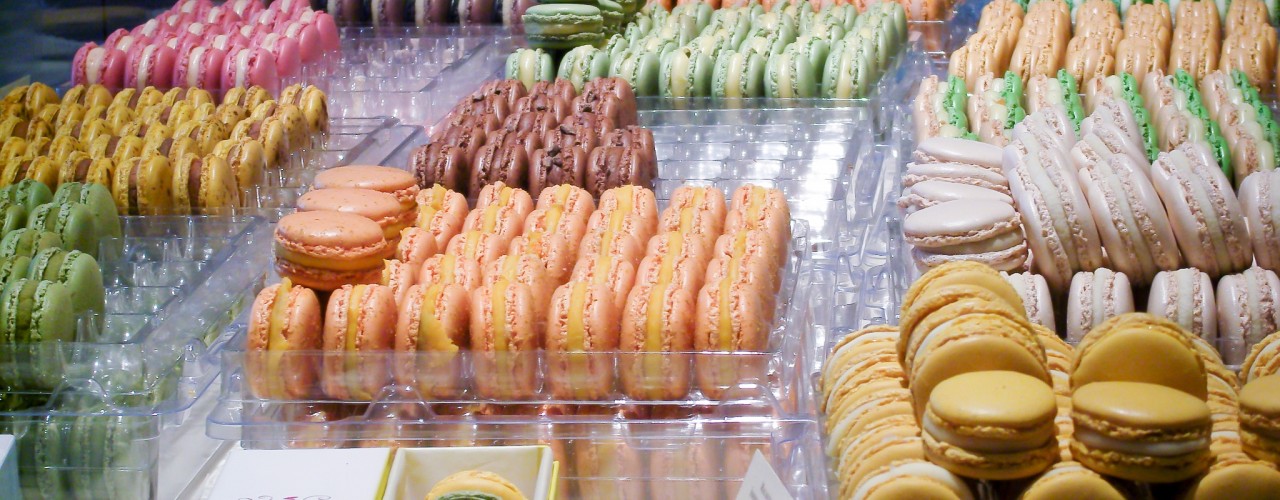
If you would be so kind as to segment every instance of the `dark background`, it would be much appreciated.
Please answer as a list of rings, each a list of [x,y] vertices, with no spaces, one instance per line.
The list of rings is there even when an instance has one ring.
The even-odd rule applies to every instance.
[[[53,1],[25,0],[0,0],[0,86],[27,77],[56,87],[70,80],[70,62],[78,48],[87,41],[100,41],[117,28],[132,28],[173,5],[173,1],[144,0],[140,1],[76,0]]]

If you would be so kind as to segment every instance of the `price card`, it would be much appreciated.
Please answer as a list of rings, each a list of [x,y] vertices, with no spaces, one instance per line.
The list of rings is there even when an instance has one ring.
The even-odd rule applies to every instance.
[[[389,466],[393,451],[389,448],[315,450],[246,450],[237,448],[232,450],[209,498],[217,500],[356,500],[363,499],[374,500],[379,498],[381,487]]]
[[[785,485],[771,465],[761,452],[756,450],[744,478],[743,484],[736,497],[737,500],[794,500]]]

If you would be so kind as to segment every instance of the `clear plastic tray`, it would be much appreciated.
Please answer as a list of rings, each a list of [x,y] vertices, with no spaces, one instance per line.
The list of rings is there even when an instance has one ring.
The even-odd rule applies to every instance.
[[[223,217],[123,217],[124,237],[102,242],[99,259],[107,289],[106,312],[98,329],[91,317],[80,317],[77,342],[29,344],[0,348],[0,365],[10,377],[6,399],[19,398],[20,407],[9,406],[0,413],[0,426],[19,437],[21,477],[26,491],[108,491],[115,498],[143,498],[152,495],[156,477],[157,437],[165,427],[182,424],[192,403],[208,388],[219,372],[217,335],[260,290],[271,230],[264,220],[254,217],[227,216]],[[77,442],[104,443],[100,446],[76,447]]]

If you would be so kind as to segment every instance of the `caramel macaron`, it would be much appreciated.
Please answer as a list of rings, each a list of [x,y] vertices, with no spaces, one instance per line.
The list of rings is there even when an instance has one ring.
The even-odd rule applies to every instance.
[[[1053,390],[1044,381],[1021,373],[1002,371],[976,371],[957,375],[938,384],[930,394],[922,423],[926,455],[934,462],[958,474],[981,479],[1002,480],[1030,477],[1048,468],[1059,457],[1054,422],[1057,411]]]

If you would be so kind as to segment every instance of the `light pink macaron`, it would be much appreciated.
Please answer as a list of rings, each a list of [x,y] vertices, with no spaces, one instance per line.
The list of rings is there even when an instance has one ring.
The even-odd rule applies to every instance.
[[[915,212],[907,216],[903,223],[903,231],[906,242],[914,246],[912,255],[920,269],[928,269],[950,261],[967,260],[985,263],[999,270],[1014,272],[1022,270],[1027,262],[1027,246],[1017,212],[1009,204],[991,200],[956,200],[938,204]]]
[[[1137,285],[1148,285],[1158,272],[1181,268],[1182,257],[1172,228],[1160,199],[1148,178],[1135,161],[1126,155],[1116,155],[1105,161],[1094,162],[1079,171],[1079,180],[1112,268],[1125,274]]]
[[[224,61],[222,72],[222,84],[223,88],[244,87],[255,85],[263,87],[273,94],[277,92],[279,84],[275,61],[272,54],[260,48],[243,48],[228,53]]]
[[[937,137],[921,140],[913,154],[913,159],[919,163],[942,163],[949,162],[962,163],[986,168],[997,171],[1001,170],[1001,148],[979,141],[955,138]]]
[[[1257,265],[1272,271],[1280,272],[1280,171],[1269,171],[1250,174],[1239,186],[1238,196],[1244,215]]]
[[[1219,281],[1216,293],[1218,326],[1218,347],[1225,363],[1229,365],[1237,365],[1243,362],[1251,347],[1268,335],[1280,331],[1280,280],[1274,272],[1257,267],[1252,267],[1239,274],[1223,276]]]
[[[943,202],[966,199],[997,201],[1013,206],[1013,200],[1009,195],[994,190],[966,184],[941,180],[927,180],[913,185],[904,189],[898,201],[899,207],[904,209],[908,214]]]
[[[1130,281],[1124,273],[1117,273],[1105,268],[1100,268],[1092,272],[1077,273],[1072,279],[1068,297],[1066,318],[1067,338],[1068,342],[1077,343],[1093,328],[1110,318],[1125,313],[1134,312],[1134,300]]]
[[[1166,209],[1180,248],[1188,264],[1216,277],[1241,271],[1252,263],[1253,253],[1242,210],[1229,181],[1219,167],[1207,145],[1189,141],[1166,153],[1162,153],[1152,167],[1152,182]]]
[[[932,180],[939,180],[975,186],[993,190],[1005,194],[1009,194],[1008,181],[1003,173],[987,168],[966,163],[952,162],[943,163],[909,163],[903,178],[903,187],[910,187],[917,183]]]
[[[1012,274],[1004,273],[1005,280],[1010,283],[1021,298],[1028,318],[1031,322],[1041,325],[1052,331],[1056,331],[1055,312],[1050,290],[1047,283],[1041,275],[1030,273],[1018,273]]]
[[[1199,337],[1216,346],[1218,342],[1217,325],[1217,308],[1213,284],[1208,275],[1194,268],[1187,268],[1174,271],[1163,271],[1157,274],[1151,284],[1146,312],[1172,320]]]

